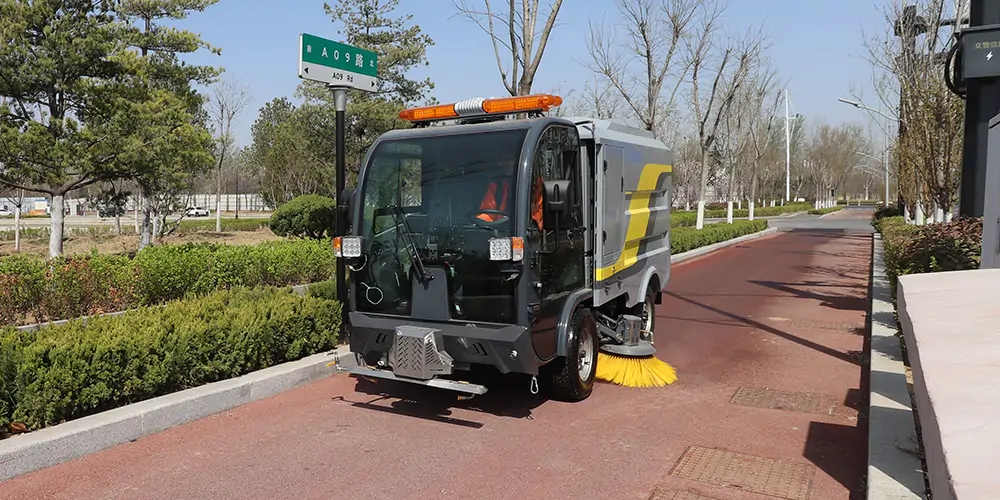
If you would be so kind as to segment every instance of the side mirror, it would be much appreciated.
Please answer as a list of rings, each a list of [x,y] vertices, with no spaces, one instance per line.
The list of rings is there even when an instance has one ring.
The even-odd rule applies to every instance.
[[[353,204],[353,198],[356,191],[352,188],[345,188],[340,194],[338,198],[336,229],[337,235],[343,235],[347,234],[347,230],[350,226],[353,215],[351,208]]]
[[[568,224],[569,220],[570,195],[571,181],[567,180],[558,180],[544,182],[544,224],[547,229],[554,229],[558,226],[564,226]]]

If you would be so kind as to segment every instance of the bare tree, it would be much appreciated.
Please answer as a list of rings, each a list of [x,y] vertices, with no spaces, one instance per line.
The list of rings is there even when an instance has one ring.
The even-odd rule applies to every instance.
[[[563,0],[553,0],[549,5],[549,10],[544,24],[539,31],[538,24],[540,17],[540,0],[510,0],[498,3],[506,8],[501,11],[495,10],[489,0],[482,0],[483,10],[470,8],[467,0],[454,0],[456,8],[489,35],[492,42],[498,68],[505,87],[511,96],[529,95],[546,46],[557,19]],[[504,58],[510,60],[510,67],[505,67]]]
[[[940,58],[954,41],[954,22],[946,22],[945,18],[961,11],[960,0],[894,0],[885,8],[886,28],[882,33],[866,37],[867,58],[872,66],[874,89],[882,108],[898,128],[898,143],[893,148],[892,167],[906,207],[919,223],[923,213],[932,212],[945,220],[957,200],[961,166],[964,122],[964,101],[948,88]],[[896,24],[897,19],[909,19],[904,13],[907,8],[913,9],[919,22]],[[861,93],[853,92],[854,98],[861,100]],[[888,131],[890,123],[881,126]]]
[[[711,157],[716,151],[719,128],[723,119],[730,111],[736,97],[765,47],[765,39],[760,32],[754,33],[748,30],[744,37],[725,37],[724,43],[716,44],[715,37],[724,8],[713,3],[709,8],[705,9],[700,20],[699,36],[686,40],[688,58],[691,74],[691,87],[690,102],[693,109],[701,155],[699,195],[696,228],[701,229],[704,225],[705,201],[710,173]]]
[[[620,45],[604,28],[604,23],[590,23],[590,32],[587,43],[591,61],[589,67],[610,83],[645,129],[658,132],[674,107],[676,96],[691,66],[691,60],[686,60],[682,55],[684,37],[689,35],[702,0],[615,0],[618,11],[624,18],[624,27],[629,39]],[[668,96],[662,96],[666,85]]]
[[[750,177],[749,208],[748,218],[753,221],[758,185],[759,169],[762,158],[768,153],[772,138],[781,96],[780,89],[777,85],[776,71],[769,63],[761,65],[751,79],[748,111],[751,122],[749,126],[749,139],[752,152],[748,168]]]
[[[220,233],[222,229],[221,216],[221,202],[223,170],[235,148],[235,142],[232,132],[232,127],[234,122],[250,103],[250,96],[248,88],[240,82],[231,80],[223,80],[213,86],[211,98],[209,102],[209,113],[216,136],[216,166],[215,170],[216,178],[216,201],[215,205],[216,225],[216,231]]]

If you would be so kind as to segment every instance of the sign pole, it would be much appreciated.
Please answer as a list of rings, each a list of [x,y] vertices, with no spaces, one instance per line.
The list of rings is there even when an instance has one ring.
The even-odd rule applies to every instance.
[[[346,164],[345,139],[347,96],[347,88],[331,86],[334,98],[335,110],[335,120],[336,196],[338,206],[344,202],[341,198],[345,190],[346,178]],[[344,338],[348,316],[346,304],[348,303],[347,290],[347,281],[345,265],[343,259],[339,258],[336,261],[336,277],[337,297],[342,309],[342,316],[340,324],[340,330],[341,338]],[[336,220],[336,235],[341,236],[346,234],[347,220]],[[345,212],[341,209],[338,214]]]
[[[350,211],[343,206],[346,183],[346,153],[345,149],[347,93],[349,88],[367,92],[376,92],[378,88],[378,54],[369,50],[305,33],[299,34],[298,78],[324,84],[333,92],[335,113],[336,204],[338,211],[334,236],[347,236],[350,222],[340,216]],[[339,257],[336,261],[336,279],[337,297],[342,309],[340,326],[338,334],[340,339],[349,338],[349,312],[348,283],[345,261]]]

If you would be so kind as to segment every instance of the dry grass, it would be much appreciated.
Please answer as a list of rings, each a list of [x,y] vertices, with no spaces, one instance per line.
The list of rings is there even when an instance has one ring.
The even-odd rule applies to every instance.
[[[136,235],[125,235],[121,236],[111,235],[92,236],[88,235],[74,235],[66,238],[64,242],[64,254],[69,255],[90,253],[95,249],[102,254],[110,254],[137,251],[140,238]],[[256,231],[237,231],[220,233],[210,232],[199,232],[174,235],[158,240],[157,244],[181,244],[189,242],[209,242],[233,245],[252,245],[281,239],[266,228]],[[21,241],[21,252],[42,255],[48,255],[48,239],[26,239]],[[14,241],[1,241],[0,246],[0,255],[8,255],[14,252]]]

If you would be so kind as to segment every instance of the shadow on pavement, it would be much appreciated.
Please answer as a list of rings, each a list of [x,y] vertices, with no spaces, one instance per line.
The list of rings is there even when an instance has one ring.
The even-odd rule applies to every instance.
[[[795,343],[850,363],[857,364],[860,362],[848,353],[844,353],[828,347],[794,335],[757,321],[713,307],[686,297],[675,292],[663,291],[663,294],[668,295],[726,317],[730,318],[747,326],[751,326],[755,328],[775,335]]]
[[[862,425],[854,426],[812,421],[809,425],[803,456],[850,491],[850,499],[864,500],[866,491],[865,472],[867,468],[866,451],[867,432]]]
[[[531,419],[533,410],[548,400],[540,395],[532,395],[529,391],[530,378],[516,375],[484,374],[476,373],[470,381],[488,386],[489,393],[469,399],[459,399],[458,394],[446,390],[387,380],[374,381],[357,377],[355,390],[359,393],[377,397],[367,401],[351,401],[341,396],[334,398],[349,403],[355,407],[472,428],[482,428],[482,423],[453,416],[453,410],[458,409],[508,418]]]
[[[805,281],[794,283],[754,280],[747,280],[751,283],[787,293],[795,296],[819,301],[821,306],[839,310],[866,311],[867,300],[863,297],[855,297],[843,295],[822,294],[811,291],[803,290],[796,287],[845,287],[850,285],[815,281]]]

